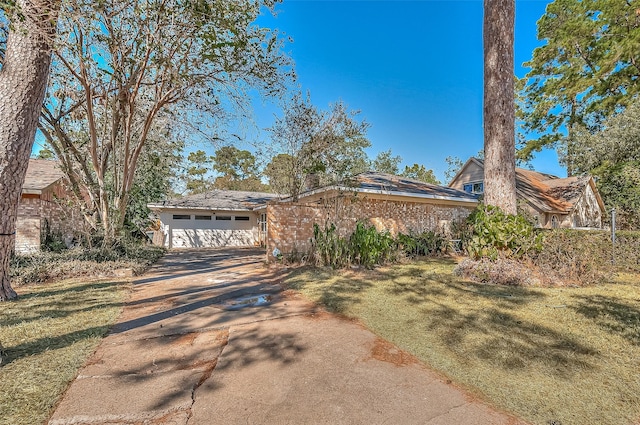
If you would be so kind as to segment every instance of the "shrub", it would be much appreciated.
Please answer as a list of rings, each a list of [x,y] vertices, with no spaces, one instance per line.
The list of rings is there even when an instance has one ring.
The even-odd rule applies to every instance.
[[[568,281],[578,284],[596,283],[611,274],[617,272],[640,272],[640,232],[624,231],[617,232],[615,248],[612,245],[609,231],[586,231],[566,229],[545,231],[544,249],[532,258],[535,265],[551,274],[555,279]]]
[[[339,236],[334,224],[321,229],[318,224],[314,224],[314,235],[311,241],[311,252],[309,256],[315,265],[323,265],[338,268],[346,267],[352,264],[361,265],[368,268],[394,259],[397,246],[392,236],[387,232],[378,232],[374,226],[368,226],[362,222],[358,222],[355,231],[347,238]]]
[[[500,208],[493,206],[479,205],[467,219],[467,223],[470,228],[467,239],[462,242],[468,254],[472,259],[487,258],[494,260],[501,258],[522,258],[529,254],[542,250],[542,235],[536,232],[533,226],[527,219],[520,215],[510,215],[503,212]]]
[[[374,265],[383,263],[392,260],[397,246],[394,239],[388,231],[380,232],[373,226],[367,226],[362,222],[358,222],[355,230],[352,234],[349,239],[348,245],[351,262],[371,269]]]
[[[429,256],[444,253],[447,247],[447,240],[442,234],[431,231],[425,231],[418,234],[405,234],[399,233],[396,239],[398,247],[403,251],[406,256],[413,258],[420,256]]]
[[[478,260],[474,260],[467,258],[459,263],[454,270],[454,274],[458,276],[463,276],[476,282],[489,283],[504,285],[513,285],[522,286],[537,285],[545,283],[540,276],[531,265],[521,260],[499,258],[495,260],[490,260],[486,258],[482,258]]]
[[[338,235],[334,224],[322,229],[316,224],[314,224],[314,235],[311,241],[311,251],[310,258],[312,262],[317,265],[323,265],[338,268],[345,267],[348,263],[349,259],[348,250],[348,245],[346,240]]]
[[[131,269],[134,275],[138,275],[144,272],[148,267],[159,259],[165,252],[164,248],[152,246],[129,244],[118,249],[114,248],[99,248],[87,249],[77,248],[55,252],[46,251],[29,254],[17,254],[12,256],[10,266],[10,275],[13,282],[17,285],[86,276],[114,276],[116,269]]]

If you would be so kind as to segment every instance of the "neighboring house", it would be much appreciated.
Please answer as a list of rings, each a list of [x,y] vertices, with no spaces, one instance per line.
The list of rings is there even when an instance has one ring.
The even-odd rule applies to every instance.
[[[73,211],[64,206],[64,201],[67,196],[64,184],[64,173],[59,169],[57,161],[48,160],[30,159],[28,166],[19,204],[16,222],[16,251],[21,253],[37,251],[40,249],[42,236],[46,231],[58,234],[63,237],[72,238],[73,232]]]
[[[164,236],[164,245],[172,248],[187,247],[240,246],[264,245],[270,254],[276,248],[283,254],[306,252],[310,245],[314,223],[322,226],[335,224],[339,234],[345,236],[352,232],[357,222],[362,220],[374,225],[379,231],[386,230],[394,234],[447,229],[453,221],[465,218],[477,204],[477,196],[454,189],[381,173],[364,173],[355,177],[351,182],[308,190],[299,195],[298,202],[272,194],[247,192],[218,191],[150,204],[149,208],[159,216],[161,232]]]
[[[594,179],[590,176],[560,178],[556,176],[516,167],[516,189],[519,206],[531,214],[541,228],[601,228],[605,208],[597,189]],[[484,191],[484,161],[476,158],[470,158],[463,166],[449,184],[451,188],[462,190],[471,194],[482,195]]]
[[[161,235],[160,241],[155,236],[153,241],[169,248],[185,248],[238,246],[255,246],[264,244],[265,238],[265,219],[263,211],[268,200],[276,199],[277,195],[269,193],[216,190],[210,192],[149,204],[148,206],[158,217],[160,222],[159,231]]]

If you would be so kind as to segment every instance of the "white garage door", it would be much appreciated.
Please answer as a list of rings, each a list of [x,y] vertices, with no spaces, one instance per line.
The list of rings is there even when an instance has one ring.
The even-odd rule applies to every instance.
[[[226,247],[255,246],[258,241],[257,215],[250,213],[237,213],[195,214],[171,214],[169,229],[170,248]]]

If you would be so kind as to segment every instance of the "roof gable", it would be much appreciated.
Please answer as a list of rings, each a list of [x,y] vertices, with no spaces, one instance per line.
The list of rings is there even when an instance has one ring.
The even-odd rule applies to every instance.
[[[53,160],[33,159],[29,159],[29,163],[27,169],[23,186],[23,192],[36,192],[38,193],[64,177],[64,173],[60,170],[58,162]]]
[[[590,176],[560,178],[554,175],[516,167],[516,190],[518,199],[524,200],[536,209],[542,212],[550,212],[569,213],[585,192],[587,185],[591,184],[601,209],[604,209],[601,199]],[[451,181],[450,185],[454,185],[465,173],[466,169],[473,164],[484,168],[484,160],[471,157]]]

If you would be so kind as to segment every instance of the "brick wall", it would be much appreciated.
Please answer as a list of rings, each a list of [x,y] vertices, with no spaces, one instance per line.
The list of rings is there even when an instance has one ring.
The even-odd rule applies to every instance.
[[[34,194],[23,194],[18,207],[18,213],[16,223],[16,252],[28,252],[40,250],[41,236],[47,224],[51,232],[60,234],[69,239],[80,231],[84,223],[82,215],[66,202],[67,195],[62,184],[55,184],[38,195]]]
[[[447,229],[452,221],[466,218],[475,206],[446,205],[442,203],[428,203],[397,200],[346,197],[344,198],[335,198],[330,201],[310,204],[298,203],[272,203],[267,206],[267,251],[269,258],[276,247],[284,254],[307,252],[310,247],[310,240],[313,236],[313,224],[317,223],[322,227],[334,222],[341,237],[352,233],[358,220],[363,220],[375,226],[380,231],[387,230],[394,234]]]
[[[23,195],[18,206],[18,213],[16,221],[16,239],[15,243],[16,251],[22,253],[39,250],[40,246],[40,239],[41,225],[40,221],[41,207],[41,201],[38,195]]]

